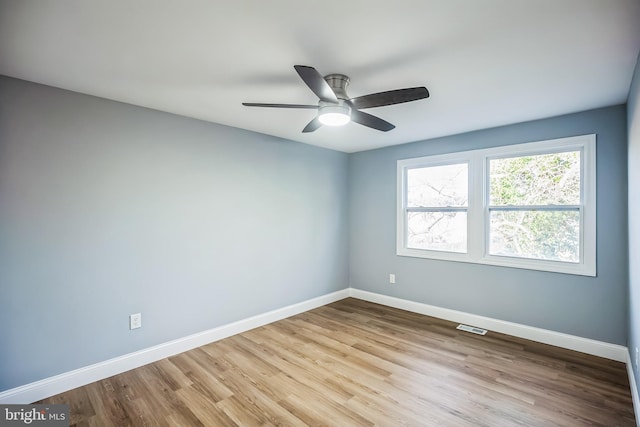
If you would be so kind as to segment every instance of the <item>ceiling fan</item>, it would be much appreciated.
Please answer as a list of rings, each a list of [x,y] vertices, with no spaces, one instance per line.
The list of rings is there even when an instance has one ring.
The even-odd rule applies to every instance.
[[[370,108],[391,105],[424,99],[429,97],[429,93],[426,87],[416,87],[380,92],[353,98],[349,98],[346,92],[346,88],[350,80],[345,74],[330,74],[323,77],[315,68],[309,66],[295,65],[295,69],[306,85],[319,97],[318,105],[290,104],[251,103],[243,103],[244,106],[255,107],[289,108],[300,109],[318,109],[318,115],[306,125],[302,132],[306,133],[315,131],[323,125],[332,126],[340,126],[352,121],[374,129],[386,132],[395,129],[394,125],[380,118],[359,110]]]

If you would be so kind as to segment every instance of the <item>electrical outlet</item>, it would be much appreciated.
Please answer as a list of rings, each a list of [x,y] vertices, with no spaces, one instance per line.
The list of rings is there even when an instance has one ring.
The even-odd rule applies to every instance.
[[[396,283],[396,279],[395,274],[389,274],[389,282],[390,284],[394,284]]]
[[[142,324],[141,323],[141,313],[137,313],[135,314],[131,314],[129,317],[129,322],[130,330],[141,328]]]

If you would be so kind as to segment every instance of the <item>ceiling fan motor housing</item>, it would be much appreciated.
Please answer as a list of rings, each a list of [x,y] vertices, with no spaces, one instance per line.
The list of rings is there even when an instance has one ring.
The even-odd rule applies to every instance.
[[[351,118],[351,108],[346,102],[349,98],[346,92],[346,88],[349,82],[349,77],[342,74],[329,74],[324,77],[324,79],[334,92],[338,100],[338,104],[327,102],[320,100],[318,104],[319,108],[318,117],[322,124],[330,126],[340,126],[349,122]]]
[[[348,76],[341,74],[331,74],[324,76],[324,79],[329,85],[339,100],[348,100],[349,98],[346,92],[346,88],[350,80]]]

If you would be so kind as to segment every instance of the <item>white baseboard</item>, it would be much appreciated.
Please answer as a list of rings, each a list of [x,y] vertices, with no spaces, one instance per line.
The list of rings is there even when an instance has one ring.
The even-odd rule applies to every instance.
[[[629,352],[627,352],[627,369],[631,391],[636,421],[637,426],[640,426],[640,396],[638,390],[638,384],[636,381],[633,369],[632,360]]]
[[[628,357],[628,351],[626,347],[562,333],[481,316],[389,296],[351,288],[348,293],[352,297],[388,306],[464,324],[514,336],[581,352],[622,362],[626,362]]]
[[[0,404],[26,404],[130,370],[257,327],[262,326],[345,298],[351,297],[434,317],[479,327],[490,330],[590,354],[622,362],[626,362],[636,411],[636,417],[640,417],[640,404],[635,380],[627,347],[561,333],[462,312],[361,290],[351,288],[335,292],[195,334],[58,375],[4,391],[0,393]]]
[[[345,289],[238,321],[128,354],[28,384],[15,388],[0,392],[0,404],[26,404],[124,372],[192,349],[273,322],[343,299],[349,297],[349,290]]]

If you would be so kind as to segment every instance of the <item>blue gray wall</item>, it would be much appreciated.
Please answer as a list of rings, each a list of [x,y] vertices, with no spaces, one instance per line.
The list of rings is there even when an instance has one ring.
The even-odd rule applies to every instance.
[[[627,139],[625,105],[585,112],[353,154],[350,158],[350,286],[355,288],[456,310],[622,345],[627,345],[627,284],[628,280],[627,235]],[[597,278],[482,265],[431,260],[396,256],[396,161],[400,159],[586,134],[597,133]],[[396,284],[389,284],[389,273],[396,273]]]
[[[629,226],[629,324],[628,345],[634,370],[634,374],[640,394],[640,368],[634,363],[635,357],[635,349],[640,347],[640,56],[639,58],[632,82],[627,105],[628,131],[628,192]]]
[[[348,286],[458,310],[624,345],[629,324],[629,345],[639,345],[640,266],[627,261],[627,118],[624,105],[350,155],[8,78],[0,78],[0,352],[0,387],[1,391],[344,288]],[[596,132],[598,139],[598,277],[594,278],[402,257],[395,256],[396,159],[576,135]],[[629,105],[629,217],[631,259],[639,259],[640,117],[637,108],[640,84],[637,69]],[[143,329],[128,331],[128,314],[143,312]],[[388,285],[388,273],[397,275],[397,284]],[[630,316],[625,312],[630,291]]]
[[[0,76],[0,387],[1,391],[348,287],[347,202],[347,155],[302,144],[16,80]],[[143,314],[143,329],[128,331],[128,315],[137,311]]]

